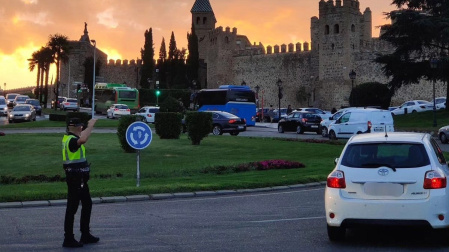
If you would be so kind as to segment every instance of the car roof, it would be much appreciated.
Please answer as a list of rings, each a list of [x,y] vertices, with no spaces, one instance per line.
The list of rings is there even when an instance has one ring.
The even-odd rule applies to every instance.
[[[348,140],[348,144],[351,143],[359,143],[382,142],[407,142],[422,143],[424,138],[428,138],[431,136],[427,133],[404,132],[387,132],[387,134],[384,132],[382,133],[359,134],[353,136]]]
[[[157,106],[143,106],[145,107],[141,107],[144,108],[161,108]]]

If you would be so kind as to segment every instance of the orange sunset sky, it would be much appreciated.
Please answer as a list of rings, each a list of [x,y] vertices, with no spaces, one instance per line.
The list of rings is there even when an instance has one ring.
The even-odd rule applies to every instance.
[[[0,88],[7,90],[36,84],[36,70],[30,73],[27,60],[33,52],[46,45],[50,35],[59,34],[65,35],[71,40],[79,40],[84,31],[84,22],[87,22],[90,39],[97,40],[97,47],[107,54],[109,59],[140,59],[140,50],[144,45],[144,31],[152,27],[155,53],[158,54],[162,38],[164,36],[168,48],[171,32],[174,32],[178,48],[187,48],[186,36],[191,26],[191,16],[190,12],[195,0],[0,0]],[[261,43],[265,46],[310,41],[310,18],[318,15],[319,0],[210,0],[217,20],[216,27],[236,27],[239,34],[247,36],[252,43]],[[359,0],[361,13],[368,7],[371,9],[373,18],[373,36],[378,38],[379,30],[376,26],[388,23],[383,13],[395,9],[390,0]]]

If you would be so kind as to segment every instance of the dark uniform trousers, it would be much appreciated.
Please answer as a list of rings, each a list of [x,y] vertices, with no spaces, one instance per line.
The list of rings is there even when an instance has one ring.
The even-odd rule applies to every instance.
[[[83,233],[89,233],[90,219],[92,207],[92,202],[87,182],[88,180],[88,174],[83,176],[81,173],[76,173],[66,172],[66,180],[68,188],[67,203],[64,226],[65,235],[73,235],[74,217],[77,211],[80,200],[82,204],[81,216],[80,219],[80,231]]]

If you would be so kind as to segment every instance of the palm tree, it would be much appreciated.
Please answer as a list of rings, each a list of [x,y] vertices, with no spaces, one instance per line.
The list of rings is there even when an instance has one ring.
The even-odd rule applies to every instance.
[[[30,72],[34,71],[34,70],[37,66],[37,72],[36,89],[35,93],[36,97],[39,97],[39,101],[42,102],[41,95],[40,83],[41,69],[42,69],[41,64],[42,60],[41,59],[41,51],[42,49],[39,50],[32,53],[32,56],[29,60],[28,58],[29,64],[29,68]]]
[[[48,97],[48,82],[50,67],[52,63],[54,63],[53,53],[51,49],[52,48],[46,47],[45,48],[41,48],[43,49],[41,53],[42,53],[43,66],[43,70],[45,74],[45,86],[43,94],[44,98],[44,101],[43,101],[45,109],[47,107]],[[41,77],[42,79],[41,83],[43,83],[43,74]]]
[[[63,62],[67,62],[68,60],[69,48],[68,37],[60,34],[56,34],[54,35],[50,35],[48,44],[46,45],[51,49],[53,53],[53,57],[56,64],[56,83],[55,94],[57,100],[59,90],[60,80],[60,65],[61,61]],[[56,107],[55,105],[55,109],[56,111]]]
[[[51,49],[47,47],[41,47],[41,49],[33,53],[31,58],[28,59],[29,63],[29,70],[32,71],[37,67],[37,74],[36,89],[35,94],[38,98],[41,103],[44,102],[44,106],[46,107],[48,92],[48,78],[50,66],[51,63],[54,63],[53,57],[53,53]],[[44,90],[44,77],[46,77],[45,88]],[[46,99],[43,101],[43,97]]]

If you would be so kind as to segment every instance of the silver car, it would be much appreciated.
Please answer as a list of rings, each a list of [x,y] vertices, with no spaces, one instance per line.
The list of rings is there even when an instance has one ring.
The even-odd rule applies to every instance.
[[[36,112],[33,106],[29,104],[18,104],[9,112],[8,117],[9,123],[15,122],[18,121],[36,121]]]
[[[60,104],[60,110],[64,110],[64,111],[68,110],[79,111],[79,109],[78,100],[75,98],[68,98],[64,97],[64,99]]]
[[[8,110],[6,99],[0,96],[0,116],[7,116]]]
[[[448,143],[449,139],[449,126],[443,126],[445,127],[441,127],[438,131],[438,136],[441,142],[441,143],[446,144]]]

